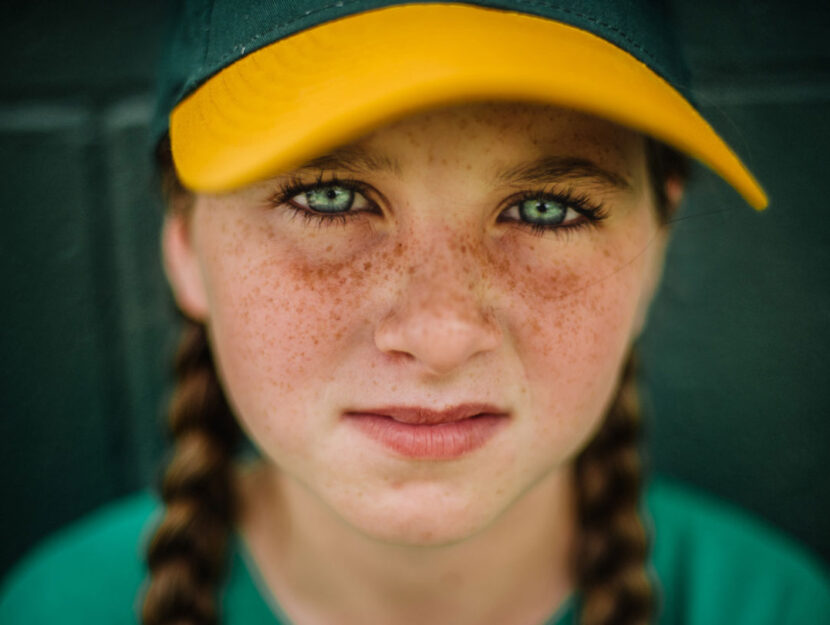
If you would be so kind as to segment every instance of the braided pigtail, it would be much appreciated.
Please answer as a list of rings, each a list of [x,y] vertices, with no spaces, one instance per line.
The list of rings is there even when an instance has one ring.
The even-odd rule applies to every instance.
[[[227,541],[233,522],[235,509],[231,476],[232,455],[240,433],[217,379],[204,327],[188,319],[184,328],[175,363],[177,385],[169,409],[169,427],[175,442],[174,452],[162,479],[161,495],[165,505],[164,514],[147,549],[147,559],[150,577],[143,605],[142,618],[144,625],[214,625],[218,622],[217,591],[224,573]]]
[[[640,437],[640,418],[635,377],[635,360],[632,354],[624,367],[617,394],[598,433],[577,458],[575,464],[575,490],[579,534],[576,545],[574,565],[577,583],[582,598],[581,625],[643,625],[650,622],[654,609],[654,592],[646,568],[649,545],[648,536],[639,513],[639,502],[643,478],[642,462],[638,446]]]

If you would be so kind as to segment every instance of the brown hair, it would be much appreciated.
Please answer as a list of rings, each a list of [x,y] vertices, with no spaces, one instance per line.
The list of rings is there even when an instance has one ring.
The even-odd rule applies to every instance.
[[[150,578],[143,604],[142,618],[144,625],[180,624],[205,625],[218,623],[216,594],[224,576],[227,540],[232,528],[236,509],[231,474],[233,452],[240,437],[240,431],[218,382],[204,326],[186,319],[175,362],[176,388],[169,406],[169,428],[175,442],[174,451],[162,479],[161,495],[166,508],[147,549],[147,560]]]
[[[164,474],[161,492],[166,509],[146,552],[150,579],[144,599],[142,616],[144,625],[214,625],[219,622],[218,591],[224,577],[228,538],[233,528],[236,510],[232,477],[233,452],[241,433],[228,405],[216,374],[204,326],[186,319],[176,360],[176,388],[169,409],[169,427],[174,440],[174,452]],[[650,622],[655,611],[655,591],[646,569],[650,543],[639,510],[644,471],[640,451],[641,427],[636,385],[635,358],[632,352],[624,365],[616,393],[596,435],[578,455],[574,463],[576,508],[578,532],[572,551],[572,568],[581,602],[581,625],[640,625]],[[646,139],[646,153],[658,218],[665,225],[674,209],[666,194],[666,182],[672,178],[683,182],[688,176],[688,158],[660,143]],[[179,182],[171,158],[169,143],[165,138],[157,151],[164,192],[173,211],[187,206],[189,195]]]

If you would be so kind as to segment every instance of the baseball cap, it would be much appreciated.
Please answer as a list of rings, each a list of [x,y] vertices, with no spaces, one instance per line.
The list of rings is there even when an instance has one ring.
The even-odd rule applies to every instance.
[[[462,2],[387,2],[371,0],[186,0],[179,8],[161,70],[154,135],[158,139],[169,130],[173,158],[180,180],[192,191],[227,192],[300,165],[383,124],[425,109],[475,100],[515,100],[553,104],[590,113],[642,132],[702,162],[728,182],[756,209],[767,207],[767,197],[752,174],[696,108],[665,3],[653,0],[517,0]]]

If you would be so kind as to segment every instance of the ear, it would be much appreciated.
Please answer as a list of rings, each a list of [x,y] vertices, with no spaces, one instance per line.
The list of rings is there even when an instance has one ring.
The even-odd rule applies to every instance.
[[[676,175],[668,177],[665,183],[665,195],[668,205],[667,214],[670,218],[677,213],[685,192],[685,180],[681,177]]]
[[[191,212],[174,211],[166,215],[162,231],[162,249],[165,272],[178,306],[185,315],[197,321],[204,321],[208,315],[206,291],[197,255],[193,246],[189,218]]]

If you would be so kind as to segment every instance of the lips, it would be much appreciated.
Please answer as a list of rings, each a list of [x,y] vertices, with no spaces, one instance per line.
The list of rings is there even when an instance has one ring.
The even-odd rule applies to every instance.
[[[389,417],[398,422],[415,425],[433,425],[445,423],[451,423],[483,415],[506,416],[506,412],[493,405],[478,403],[468,403],[459,405],[442,410],[436,410],[424,407],[409,407],[391,406],[346,412],[345,415],[372,415],[384,417]]]
[[[440,410],[423,407],[388,406],[349,411],[343,414],[346,422],[354,426],[365,435],[399,455],[421,459],[451,459],[465,454],[483,446],[509,422],[509,413],[491,404],[467,403]]]

